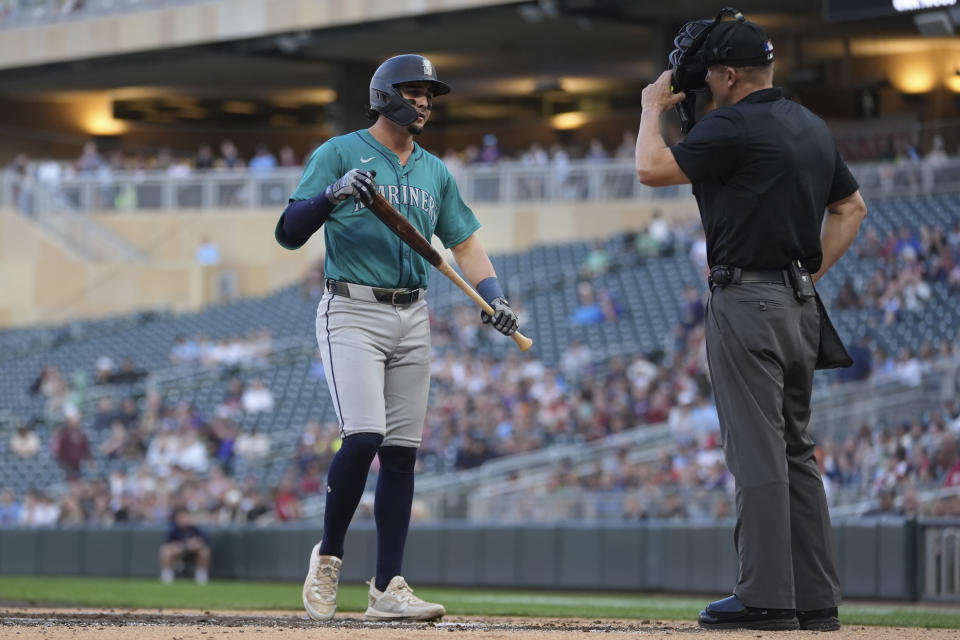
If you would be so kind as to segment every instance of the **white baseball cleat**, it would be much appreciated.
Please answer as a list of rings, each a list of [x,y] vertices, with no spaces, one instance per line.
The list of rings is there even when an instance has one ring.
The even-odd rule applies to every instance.
[[[365,614],[368,619],[415,620],[423,621],[441,619],[445,614],[444,605],[427,602],[416,596],[402,576],[394,576],[388,585],[385,591],[381,592],[375,587],[375,578],[370,580],[368,596],[369,604]]]
[[[319,555],[320,542],[312,549],[307,576],[303,585],[302,598],[304,606],[309,616],[314,620],[327,621],[333,618],[337,605],[337,593],[342,560],[334,556],[323,556]]]

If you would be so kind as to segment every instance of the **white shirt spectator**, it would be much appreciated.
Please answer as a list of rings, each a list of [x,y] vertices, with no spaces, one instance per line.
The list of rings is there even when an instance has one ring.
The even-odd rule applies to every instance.
[[[272,411],[274,407],[274,398],[272,393],[266,388],[261,380],[255,379],[245,391],[242,396],[242,405],[245,412],[250,413],[254,413],[266,411]]]
[[[589,347],[578,341],[574,341],[561,358],[560,368],[564,376],[567,381],[575,381],[584,375],[591,366],[593,362],[593,354]]]
[[[195,431],[188,429],[180,437],[179,449],[173,454],[172,464],[181,468],[200,473],[206,472],[209,466],[209,459],[206,447],[199,440]]]
[[[41,445],[40,439],[34,431],[25,427],[18,430],[10,439],[10,450],[16,455],[22,458],[27,458],[32,457],[38,453]]]
[[[234,445],[234,451],[237,456],[250,460],[255,460],[265,457],[269,453],[270,445],[269,439],[264,434],[254,431],[241,433],[237,438]]]

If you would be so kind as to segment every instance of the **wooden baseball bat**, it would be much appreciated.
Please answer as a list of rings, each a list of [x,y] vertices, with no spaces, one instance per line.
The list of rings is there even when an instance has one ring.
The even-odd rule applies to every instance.
[[[485,300],[453,269],[424,237],[385,199],[378,192],[374,192],[373,201],[367,206],[385,225],[403,241],[461,289],[475,304],[489,315],[494,316],[495,312]],[[533,341],[518,331],[510,335],[522,351],[526,351],[532,347]]]

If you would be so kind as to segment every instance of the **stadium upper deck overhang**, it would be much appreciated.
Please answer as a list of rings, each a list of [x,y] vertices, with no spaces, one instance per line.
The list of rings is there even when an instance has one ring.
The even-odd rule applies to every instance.
[[[522,2],[494,0],[368,0],[364,2],[323,2],[316,0],[213,0],[152,12],[28,29],[22,48],[33,50],[46,39],[62,37],[62,44],[45,53],[20,58],[34,63],[0,69],[0,95],[9,99],[65,95],[71,92],[109,91],[114,99],[170,95],[198,98],[308,99],[321,104],[340,96],[362,101],[369,74],[381,60],[403,51],[429,55],[454,92],[438,119],[452,122],[542,111],[569,110],[572,96],[601,98],[609,106],[619,100],[637,101],[640,88],[665,66],[675,32],[687,20],[713,16],[721,2],[698,0],[651,2],[635,0],[543,0]],[[748,17],[766,26],[775,37],[779,74],[809,73],[816,63],[900,47],[913,52],[924,42],[909,14],[840,22],[825,20],[821,3],[808,0],[745,0],[735,3]],[[0,50],[15,47],[24,34],[17,30],[0,32]],[[103,39],[116,42],[113,50],[83,41],[99,31]],[[81,41],[71,57],[63,57],[72,38]],[[124,30],[143,34],[138,42]]]

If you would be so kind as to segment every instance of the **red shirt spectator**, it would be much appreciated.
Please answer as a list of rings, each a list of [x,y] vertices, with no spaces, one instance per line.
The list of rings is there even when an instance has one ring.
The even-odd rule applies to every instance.
[[[79,477],[81,463],[92,458],[89,441],[82,430],[78,418],[69,418],[64,426],[57,430],[52,440],[51,445],[52,454],[66,473],[69,480]]]

